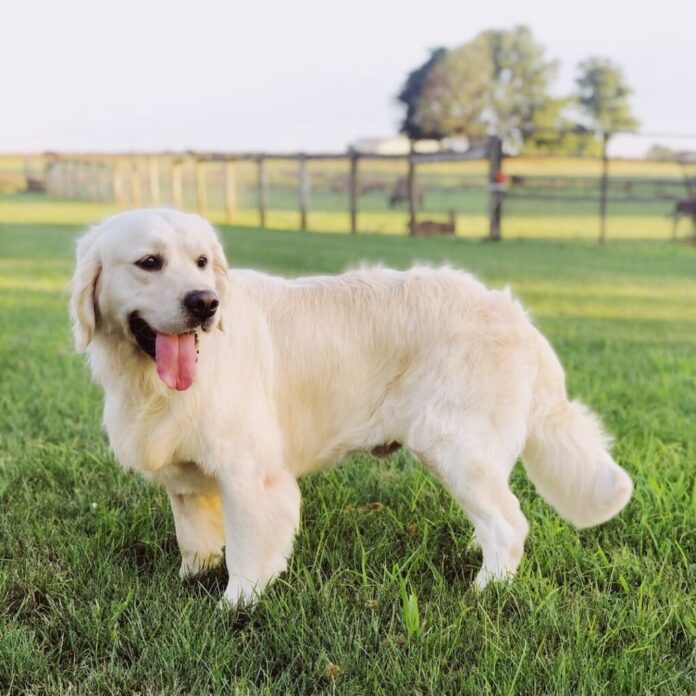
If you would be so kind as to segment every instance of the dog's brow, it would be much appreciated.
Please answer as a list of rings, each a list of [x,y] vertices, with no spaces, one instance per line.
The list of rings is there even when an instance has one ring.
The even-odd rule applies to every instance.
[[[164,255],[161,250],[151,247],[147,247],[130,253],[128,257],[132,257],[136,261],[148,256],[158,256],[164,258]]]
[[[137,242],[130,247],[130,252],[141,257],[148,254],[157,255],[164,255],[168,250],[169,245],[167,243],[163,238],[157,237],[154,238],[148,235],[143,235],[142,239],[137,240]]]

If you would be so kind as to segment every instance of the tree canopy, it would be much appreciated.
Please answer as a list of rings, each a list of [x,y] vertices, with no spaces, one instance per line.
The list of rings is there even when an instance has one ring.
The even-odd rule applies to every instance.
[[[546,106],[549,99],[548,90],[557,70],[557,61],[546,59],[544,48],[536,42],[528,27],[519,26],[509,30],[491,30],[483,32],[470,41],[450,50],[439,49],[433,52],[427,62],[411,73],[398,98],[406,107],[406,115],[400,131],[413,138],[426,137],[440,138],[455,135],[465,135],[475,143],[491,132],[509,140],[521,140],[525,132],[533,127],[535,114]]]
[[[434,48],[425,62],[409,73],[397,97],[406,110],[399,131],[413,139],[466,136],[473,145],[481,144],[489,135],[497,135],[510,145],[536,151],[548,151],[582,154],[596,153],[599,148],[595,134],[634,129],[638,124],[631,112],[629,98],[632,92],[619,68],[606,58],[591,58],[579,64],[575,93],[560,97],[551,95],[550,89],[558,68],[558,61],[547,58],[544,47],[537,42],[528,27],[518,26],[510,30],[489,30],[452,49]]]
[[[589,127],[599,132],[609,134],[624,130],[634,130],[638,123],[631,111],[629,100],[632,90],[627,84],[620,68],[607,58],[592,57],[578,64],[576,81],[578,92],[578,102],[582,115],[587,119]]]
[[[405,107],[405,116],[400,131],[413,139],[423,139],[430,136],[422,128],[417,115],[418,104],[426,77],[433,67],[443,59],[447,52],[444,47],[431,49],[430,56],[421,66],[410,72],[397,98]]]

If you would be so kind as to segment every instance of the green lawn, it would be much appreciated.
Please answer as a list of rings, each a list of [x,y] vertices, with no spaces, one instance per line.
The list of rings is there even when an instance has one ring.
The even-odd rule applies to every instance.
[[[636,480],[636,496],[619,518],[602,527],[578,532],[562,521],[538,497],[518,466],[512,480],[532,529],[517,580],[476,594],[471,583],[480,563],[478,551],[468,548],[472,529],[444,491],[405,453],[380,463],[361,455],[337,470],[303,480],[303,524],[288,571],[249,614],[214,610],[226,580],[224,570],[181,585],[172,519],[163,493],[117,467],[100,429],[101,395],[89,380],[82,358],[73,354],[66,309],[75,237],[100,208],[71,204],[19,209],[17,201],[0,202],[0,617],[0,693],[449,694],[694,694],[696,679],[696,247],[664,243],[616,243],[601,247],[585,242],[518,240],[495,245],[469,240],[420,240],[227,228],[221,231],[231,264],[290,274],[338,271],[365,258],[404,268],[414,260],[447,261],[474,271],[494,287],[510,283],[555,346],[567,368],[569,389],[599,412],[617,438],[616,457]]]

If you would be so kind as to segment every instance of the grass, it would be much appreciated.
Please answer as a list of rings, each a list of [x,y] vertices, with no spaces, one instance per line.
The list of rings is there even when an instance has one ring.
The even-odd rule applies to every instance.
[[[481,559],[469,546],[471,528],[445,492],[405,453],[380,463],[360,454],[339,469],[303,480],[303,524],[288,571],[250,613],[214,611],[226,579],[222,570],[181,585],[173,526],[164,493],[117,467],[100,428],[101,394],[90,382],[82,358],[73,354],[66,313],[74,240],[96,208],[52,204],[54,225],[18,220],[18,201],[0,202],[0,412],[0,692],[10,693],[444,694],[693,694],[696,686],[696,615],[693,592],[696,582],[696,249],[667,243],[615,243],[602,248],[585,242],[518,240],[497,245],[465,240],[418,240],[373,236],[321,235],[226,227],[221,232],[231,264],[291,274],[337,271],[364,258],[404,268],[414,260],[448,261],[472,270],[493,285],[511,284],[555,346],[567,369],[570,392],[589,402],[617,437],[616,456],[636,480],[636,496],[616,521],[580,533],[559,519],[538,497],[518,466],[512,480],[532,529],[517,580],[477,595],[471,585]]]

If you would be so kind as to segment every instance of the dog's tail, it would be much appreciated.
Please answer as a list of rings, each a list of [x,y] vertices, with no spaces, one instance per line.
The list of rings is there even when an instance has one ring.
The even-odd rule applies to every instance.
[[[538,377],[530,419],[526,444],[522,456],[528,475],[538,491],[559,514],[580,529],[599,524],[615,516],[630,500],[633,487],[630,477],[610,456],[611,441],[604,431],[597,417],[578,401],[567,401],[563,369],[548,342],[535,330],[538,349]]]

